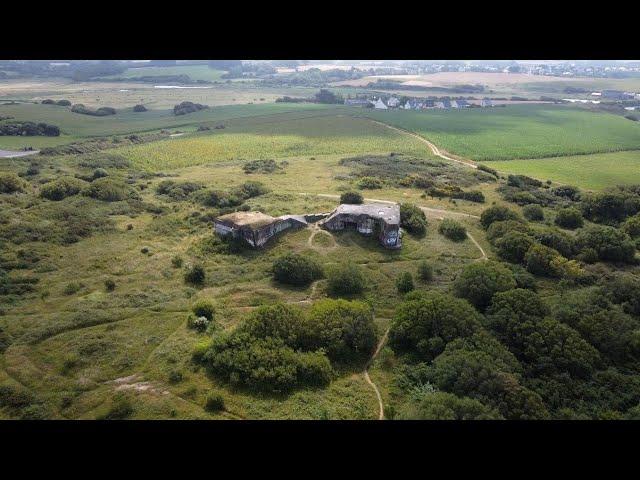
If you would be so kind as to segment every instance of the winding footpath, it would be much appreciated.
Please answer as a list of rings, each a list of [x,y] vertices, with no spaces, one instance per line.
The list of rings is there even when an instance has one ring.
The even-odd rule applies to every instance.
[[[368,372],[369,369],[372,364],[382,348],[388,337],[389,331],[388,327],[383,336],[377,346],[372,356],[365,367],[363,374],[365,379],[367,383],[371,386],[375,393],[378,401],[379,409],[379,415],[378,420],[384,420],[384,408],[382,398],[379,390],[376,385],[371,379]]]
[[[454,162],[465,165],[471,168],[478,169],[477,165],[469,161],[458,158],[455,158],[441,152],[439,148],[431,142],[423,137],[413,132],[378,121],[377,120],[369,119],[372,122],[398,132],[411,136],[415,138],[421,142],[426,144],[434,155],[446,160]]]

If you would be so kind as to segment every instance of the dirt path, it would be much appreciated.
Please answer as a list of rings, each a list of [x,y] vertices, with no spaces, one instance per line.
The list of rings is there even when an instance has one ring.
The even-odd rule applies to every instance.
[[[482,256],[477,260],[487,260],[488,258],[484,250],[472,235],[467,231],[466,234],[468,238],[472,241],[477,248],[478,248]]]
[[[27,156],[37,154],[39,153],[39,150],[23,151],[16,151],[0,150],[0,158],[14,158]]]
[[[478,169],[477,165],[468,160],[464,160],[459,158],[454,158],[440,151],[438,147],[428,140],[421,136],[413,132],[384,123],[373,119],[368,119],[372,122],[388,128],[395,131],[411,136],[415,138],[421,142],[426,144],[434,155],[446,160],[454,162],[465,165],[471,168]]]
[[[375,384],[371,379],[369,375],[368,370],[382,348],[388,337],[389,329],[387,329],[384,334],[377,346],[375,351],[370,359],[367,364],[363,373],[364,377],[366,381],[373,389],[376,395],[378,401],[379,409],[379,415],[378,420],[384,420],[384,408],[381,395],[378,388]]]

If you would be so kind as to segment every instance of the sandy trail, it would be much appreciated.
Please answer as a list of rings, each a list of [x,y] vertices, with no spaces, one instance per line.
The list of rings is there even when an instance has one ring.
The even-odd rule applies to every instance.
[[[387,329],[384,334],[377,346],[375,351],[367,364],[363,373],[364,377],[366,381],[373,389],[376,395],[378,401],[379,409],[379,415],[378,420],[384,420],[384,408],[381,395],[375,383],[371,379],[369,375],[368,370],[371,365],[379,353],[387,339],[389,333],[389,329]]]

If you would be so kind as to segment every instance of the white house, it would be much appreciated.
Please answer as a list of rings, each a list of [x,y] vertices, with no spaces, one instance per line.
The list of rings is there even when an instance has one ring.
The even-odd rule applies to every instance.
[[[481,107],[492,107],[493,105],[491,99],[485,98],[484,97],[481,101]]]
[[[388,109],[387,105],[379,98],[374,104],[374,108],[377,109]]]
[[[438,101],[434,103],[434,107],[439,109],[443,109],[446,108],[444,104],[444,102]]]
[[[394,97],[390,97],[387,102],[387,106],[391,108],[395,108],[399,106],[400,102],[400,101],[398,98]]]
[[[404,110],[409,110],[413,108],[410,102],[411,101],[407,101],[402,108],[406,109]]]

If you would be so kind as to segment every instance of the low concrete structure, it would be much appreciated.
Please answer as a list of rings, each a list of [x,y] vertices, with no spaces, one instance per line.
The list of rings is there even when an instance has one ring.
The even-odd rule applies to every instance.
[[[370,203],[361,205],[341,204],[325,219],[319,222],[320,226],[328,230],[337,231],[347,229],[353,229],[364,235],[376,235],[380,243],[386,248],[396,249],[401,248],[400,221],[400,210],[399,205],[395,204]]]
[[[294,215],[287,215],[279,217],[272,217],[260,212],[234,212],[217,218],[214,222],[214,228],[216,233],[221,236],[226,236],[230,235],[234,238],[239,238],[243,240],[253,247],[261,247],[269,240],[280,232],[292,228],[301,228],[307,226],[307,222],[304,216]]]

